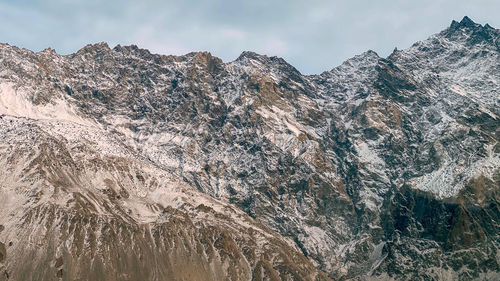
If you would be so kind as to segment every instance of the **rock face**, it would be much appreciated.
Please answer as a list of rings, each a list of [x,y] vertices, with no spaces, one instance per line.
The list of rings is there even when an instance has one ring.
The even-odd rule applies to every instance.
[[[500,31],[487,25],[481,26],[466,17],[445,30],[404,50],[396,50],[386,59],[369,50],[320,75],[304,76],[282,59],[246,52],[228,64],[204,52],[175,56],[156,55],[135,46],[117,46],[111,50],[105,43],[88,45],[74,54],[61,56],[50,49],[37,53],[4,44],[0,45],[0,223],[0,280],[399,280],[498,280],[500,276],[500,125]]]

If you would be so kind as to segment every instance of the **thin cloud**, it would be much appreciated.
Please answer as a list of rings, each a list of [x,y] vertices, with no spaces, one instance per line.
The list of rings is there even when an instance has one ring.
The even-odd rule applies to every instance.
[[[243,50],[250,50],[265,54],[282,56],[305,74],[319,73],[337,66],[344,60],[371,48],[382,56],[387,56],[395,47],[404,48],[447,27],[453,19],[459,20],[466,14],[479,23],[487,23],[499,29],[500,19],[497,13],[500,9],[500,1],[492,0],[469,1],[465,0],[380,1],[352,0],[348,1],[292,0],[265,0],[243,1],[234,0],[174,1],[146,0],[142,1],[118,0],[99,1],[95,0],[68,1],[58,0],[38,1],[8,0],[0,3],[0,41],[38,51],[50,46],[62,54],[72,53],[89,43],[105,41],[112,46],[116,44],[134,44],[158,53],[178,55],[193,51],[209,51],[227,61],[234,60]]]

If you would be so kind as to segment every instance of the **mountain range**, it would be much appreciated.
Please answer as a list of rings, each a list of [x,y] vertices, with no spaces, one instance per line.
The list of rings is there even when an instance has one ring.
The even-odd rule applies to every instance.
[[[464,18],[444,30],[403,50],[396,49],[384,59],[371,50],[349,59],[341,65],[318,75],[304,75],[283,59],[245,51],[233,62],[225,62],[205,51],[178,56],[158,55],[133,45],[110,48],[106,43],[88,45],[73,54],[60,55],[51,49],[36,52],[0,43],[0,240],[0,280],[500,280],[500,30]]]

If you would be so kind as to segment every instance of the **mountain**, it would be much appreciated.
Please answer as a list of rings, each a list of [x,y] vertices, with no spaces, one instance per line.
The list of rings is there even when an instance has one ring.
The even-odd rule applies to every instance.
[[[500,30],[465,19],[405,50],[396,50],[386,59],[369,50],[320,75],[303,75],[283,59],[244,51],[235,61],[226,63],[204,51],[178,56],[163,56],[132,46],[109,47],[105,42],[86,46],[74,54],[62,56],[50,48],[38,53],[5,44],[0,45],[0,222],[0,280],[498,280],[500,276]]]

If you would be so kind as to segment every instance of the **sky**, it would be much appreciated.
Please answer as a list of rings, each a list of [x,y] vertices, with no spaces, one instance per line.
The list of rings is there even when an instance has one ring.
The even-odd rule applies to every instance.
[[[500,28],[500,0],[372,0],[325,1],[313,0],[302,1],[296,0],[201,0],[197,1],[143,0],[47,0],[43,1],[23,0],[1,0],[0,5],[0,42],[38,51],[51,47],[61,54],[71,54],[89,43],[106,42],[111,46],[135,44],[154,53],[180,55],[193,51],[208,51],[227,62],[235,59],[245,50],[267,55],[282,57],[304,74],[317,74],[331,69],[353,56],[370,49],[384,57],[390,54],[394,48],[403,49],[448,27],[453,19],[459,21],[466,15],[476,22]]]

